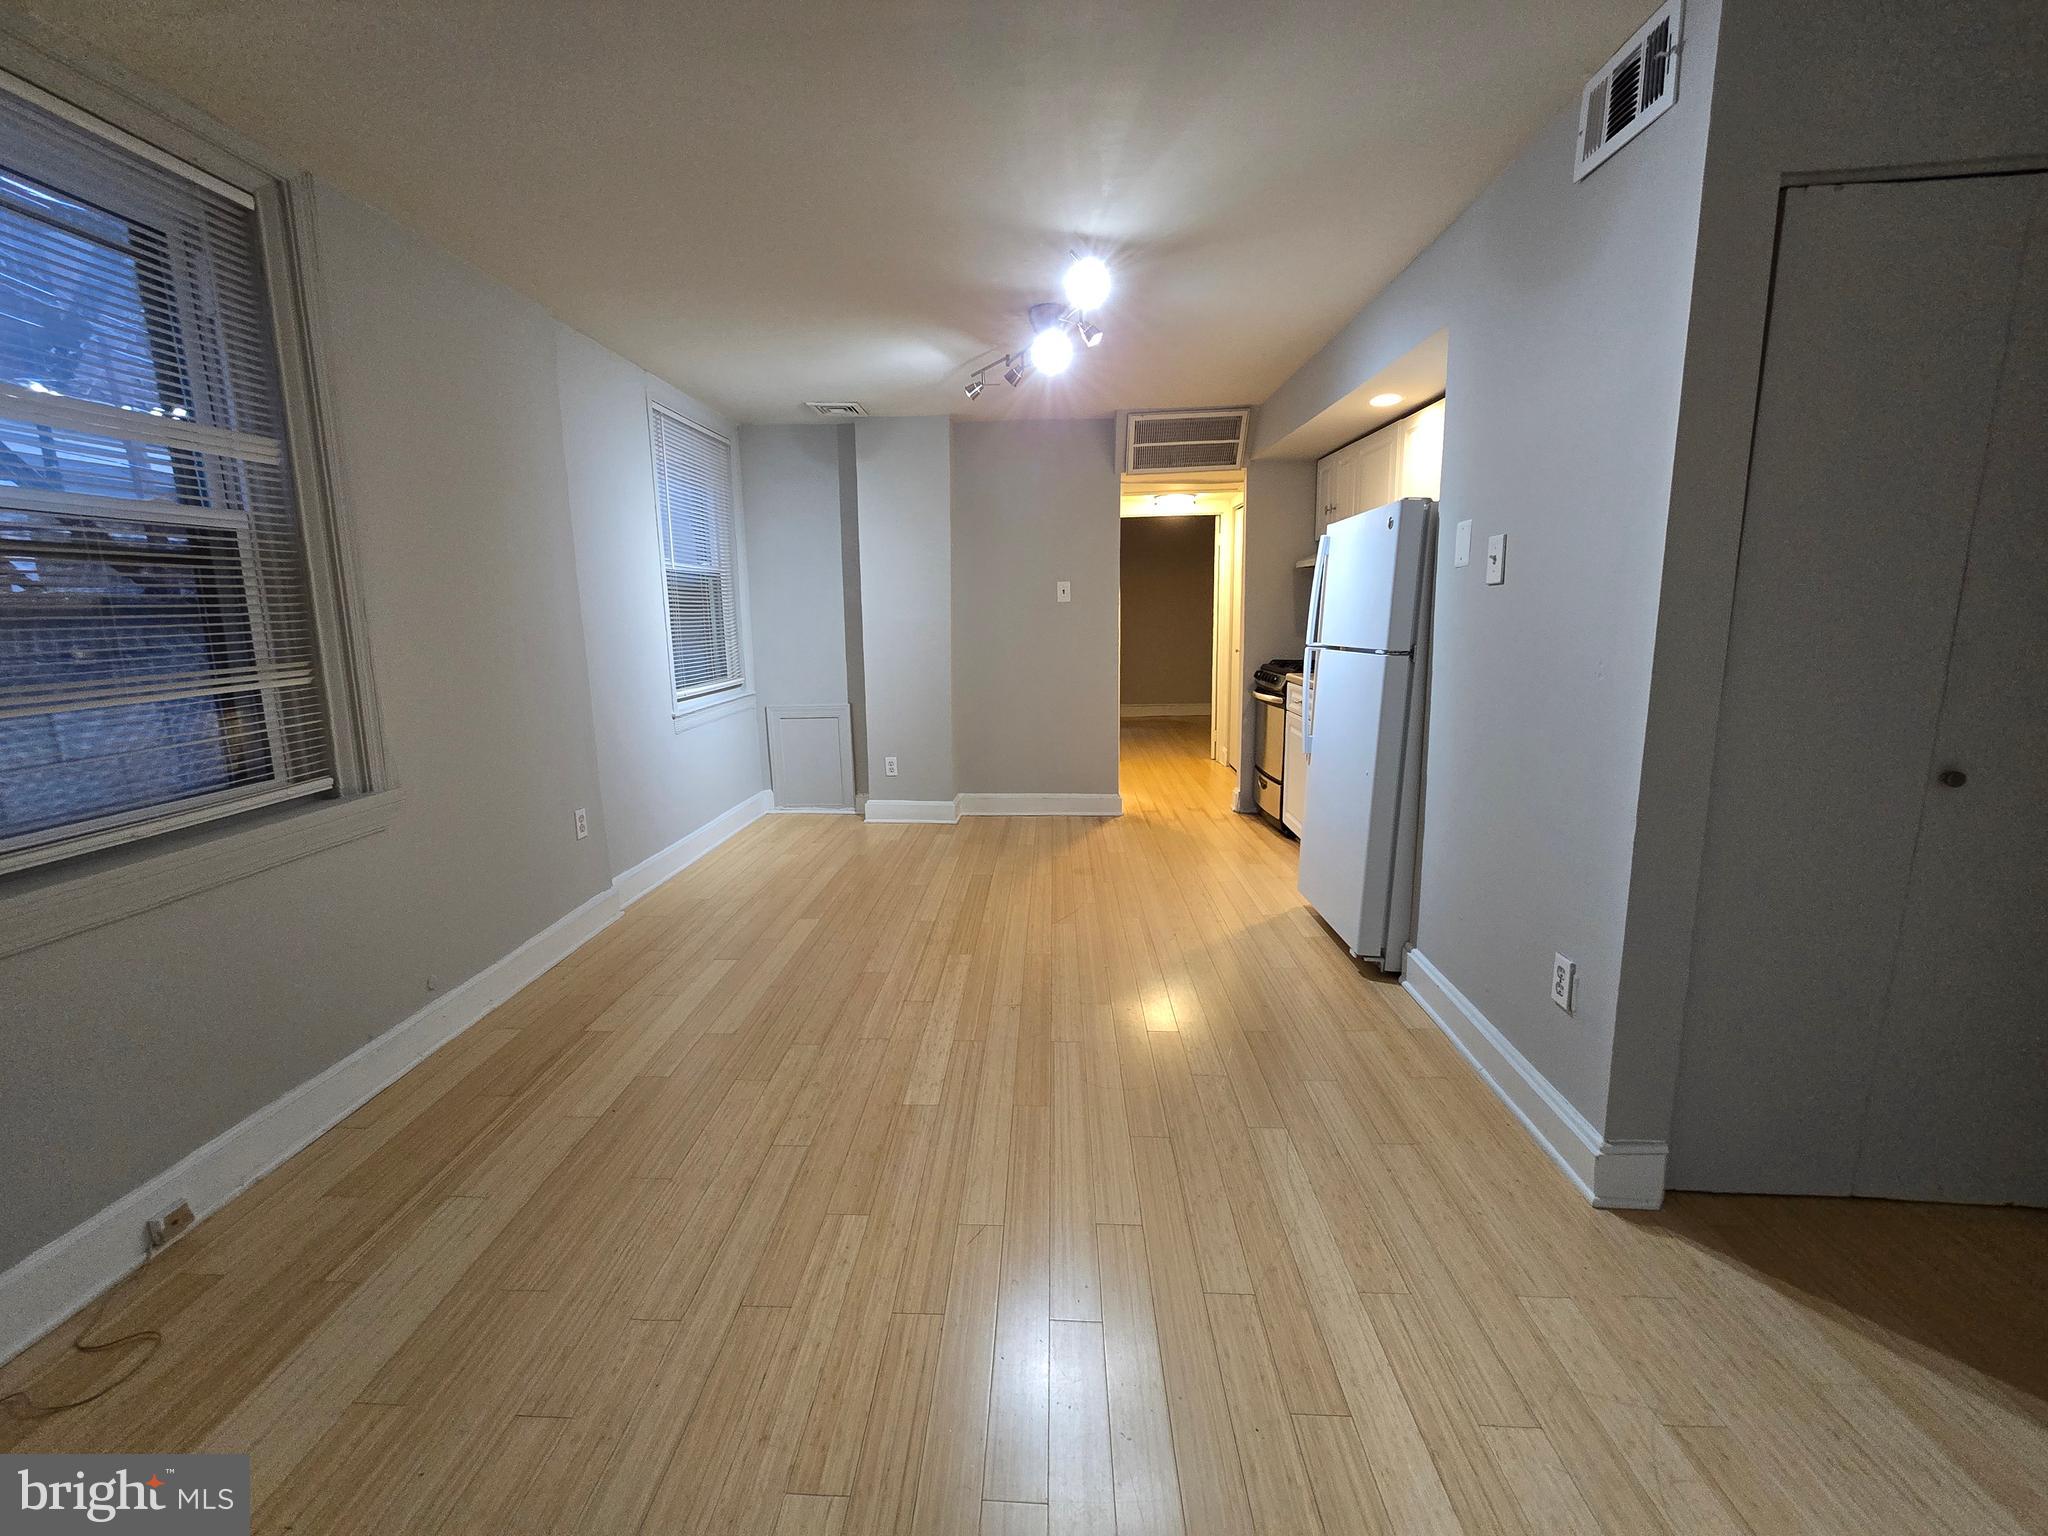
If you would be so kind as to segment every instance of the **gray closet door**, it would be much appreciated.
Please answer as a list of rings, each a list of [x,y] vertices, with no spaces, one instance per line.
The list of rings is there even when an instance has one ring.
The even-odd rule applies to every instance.
[[[1808,187],[1786,193],[1717,747],[1670,1167],[1673,1187],[1796,1193],[1874,1192],[1925,1153],[1926,1133],[1960,1115],[1958,1060],[1996,1055],[2002,1071],[2019,1067],[2003,1023],[1988,1026],[1928,954],[1935,925],[1925,915],[1907,932],[1909,902],[1964,580],[2013,317],[2027,229],[2044,177],[2006,177]],[[1934,1097],[1906,1118],[1880,1073],[1916,1077]],[[1945,922],[2001,920],[1967,896]],[[1891,1029],[1894,995],[1923,1022]],[[1863,1153],[1885,1140],[1901,1142],[1897,1162]],[[1937,1054],[1951,1069],[1936,1084],[1926,1061]]]
[[[1921,825],[1855,1184],[1859,1195],[2048,1205],[2048,177],[2030,175],[1999,189],[1998,210],[2031,186],[2031,213],[1964,576]]]

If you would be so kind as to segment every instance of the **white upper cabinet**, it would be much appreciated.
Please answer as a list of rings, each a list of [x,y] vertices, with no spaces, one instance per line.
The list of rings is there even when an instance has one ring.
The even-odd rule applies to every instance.
[[[1445,402],[1439,401],[1393,424],[1392,430],[1398,434],[1398,487],[1394,494],[1399,498],[1422,497],[1434,500],[1440,499]]]
[[[1350,489],[1351,495],[1341,514],[1347,516],[1384,505],[1397,498],[1399,437],[1390,429],[1383,429],[1354,444],[1355,468]]]
[[[1445,402],[1441,400],[1350,444],[1319,460],[1317,482],[1317,531],[1319,536],[1333,522],[1405,497],[1439,498]]]

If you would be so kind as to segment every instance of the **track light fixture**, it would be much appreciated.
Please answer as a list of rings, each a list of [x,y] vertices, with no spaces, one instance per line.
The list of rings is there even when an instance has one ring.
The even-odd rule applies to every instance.
[[[1015,388],[1036,372],[1054,377],[1068,369],[1076,354],[1075,340],[1088,350],[1100,345],[1105,332],[1086,313],[1104,303],[1113,285],[1109,268],[1099,257],[1076,255],[1061,279],[1067,304],[1044,302],[1030,305],[1027,315],[1031,338],[1024,349],[974,370],[964,390],[968,400],[978,400],[984,391],[987,375],[994,371]]]

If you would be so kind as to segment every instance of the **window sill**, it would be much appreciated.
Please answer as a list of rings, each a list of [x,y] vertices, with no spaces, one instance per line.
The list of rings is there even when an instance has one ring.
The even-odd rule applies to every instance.
[[[707,724],[757,709],[759,696],[750,689],[737,693],[723,693],[710,695],[674,706],[672,729],[678,734]]]
[[[401,796],[395,790],[343,799],[289,805],[191,829],[147,842],[21,873],[0,884],[0,958],[4,958],[198,894],[385,829],[396,815]]]

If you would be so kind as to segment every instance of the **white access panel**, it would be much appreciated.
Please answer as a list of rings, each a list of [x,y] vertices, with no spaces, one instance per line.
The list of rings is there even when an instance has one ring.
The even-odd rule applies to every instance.
[[[766,711],[771,785],[777,807],[785,809],[818,810],[851,810],[855,801],[849,706],[843,705],[772,706]]]

